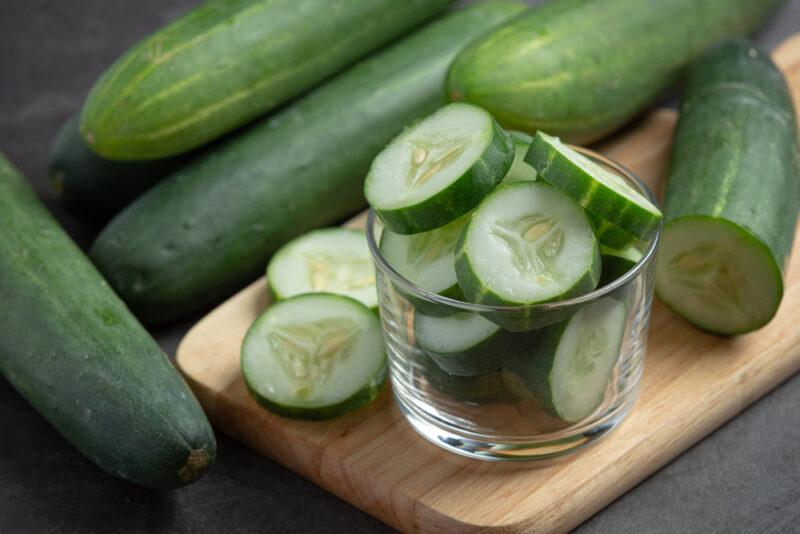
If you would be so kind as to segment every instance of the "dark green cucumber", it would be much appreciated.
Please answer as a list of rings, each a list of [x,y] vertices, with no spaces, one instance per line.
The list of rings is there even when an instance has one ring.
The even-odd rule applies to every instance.
[[[428,394],[443,396],[458,402],[464,402],[476,406],[480,406],[495,403],[513,402],[516,398],[507,391],[501,372],[496,371],[481,375],[469,376],[454,375],[446,372],[431,358],[426,357],[419,366],[415,366],[415,386]]]
[[[587,211],[587,215],[592,223],[597,238],[600,244],[615,249],[622,249],[634,243],[637,239],[636,237],[591,212]]]
[[[91,255],[112,285],[140,318],[151,323],[174,318],[215,301],[261,273],[270,254],[290,239],[309,230],[337,222],[364,207],[363,180],[374,156],[409,122],[439,107],[443,102],[441,87],[446,69],[459,49],[471,39],[526,8],[517,2],[485,2],[454,13],[349,70],[280,113],[260,123],[189,164],[145,194],[115,218],[94,243]]]
[[[219,0],[209,1],[135,45],[102,75],[89,94],[81,115],[81,132],[94,151],[107,158],[123,160],[163,158],[193,149],[253,119],[313,86],[347,65],[441,12],[453,0],[370,0]]]
[[[600,245],[602,267],[599,285],[601,287],[608,284],[621,277],[637,264],[643,258],[643,253],[635,246],[631,245],[623,249],[614,249]]]
[[[477,41],[461,53],[450,70],[447,81],[447,93],[452,100],[469,102],[487,109],[504,127],[531,132],[542,129],[576,144],[600,138],[632,118],[678,79],[684,66],[721,38],[732,35],[744,35],[754,30],[781,4],[781,0],[559,0],[551,1],[533,9]]]
[[[174,171],[187,160],[184,156],[141,162],[123,162],[107,160],[95,154],[85,143],[80,135],[78,124],[78,115],[74,115],[62,126],[53,143],[49,158],[49,173],[52,185],[60,201],[67,210],[78,215],[91,217],[104,220],[111,217],[165,176]]]
[[[735,39],[721,46],[693,66],[681,107],[681,114],[676,133],[665,203],[665,221],[656,272],[656,289],[662,301],[696,326],[719,334],[738,334],[756,329],[767,323],[777,311],[783,292],[782,271],[791,251],[800,202],[800,168],[798,164],[797,123],[789,91],[780,72],[765,54],[748,41]]]
[[[0,309],[0,372],[69,442],[105,471],[124,480],[152,488],[174,487],[189,483],[201,476],[212,462],[217,451],[213,432],[197,401],[160,348],[109,287],[96,270],[45,209],[14,167],[0,154]]]

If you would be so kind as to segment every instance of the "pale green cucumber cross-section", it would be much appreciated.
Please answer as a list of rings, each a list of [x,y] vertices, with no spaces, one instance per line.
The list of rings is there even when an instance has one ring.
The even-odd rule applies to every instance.
[[[369,402],[377,396],[386,374],[385,355],[380,321],[374,313],[360,303],[347,297],[325,293],[314,293],[297,296],[274,304],[257,319],[248,332],[242,346],[241,366],[247,387],[258,402],[272,411],[288,417],[317,420],[337,416]]]
[[[479,303],[503,305],[524,305],[552,301],[590,291],[597,285],[600,272],[599,250],[591,224],[581,208],[561,192],[545,184],[537,182],[520,182],[502,186],[485,199],[474,213],[463,235],[457,252],[456,271],[460,287],[468,300]]]
[[[283,299],[300,294],[314,292],[329,292],[343,295],[356,299],[371,308],[377,308],[377,298],[374,267],[363,231],[344,228],[328,228],[310,232],[286,244],[273,256],[267,268],[267,281],[270,292],[276,299]]]
[[[505,176],[514,159],[514,147],[510,138],[485,110],[466,104],[450,104],[403,131],[375,158],[365,181],[364,191],[367,201],[390,230],[404,235],[431,230],[449,223],[473,209]]]

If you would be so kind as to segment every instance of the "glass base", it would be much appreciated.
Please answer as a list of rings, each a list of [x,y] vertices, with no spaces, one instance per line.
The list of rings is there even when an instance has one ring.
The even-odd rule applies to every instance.
[[[522,462],[551,460],[579,451],[603,438],[620,425],[635,402],[637,396],[635,391],[629,394],[625,402],[605,414],[588,428],[584,427],[571,431],[567,429],[559,433],[530,440],[517,439],[502,443],[480,436],[463,433],[445,426],[411,404],[404,401],[401,396],[393,393],[397,405],[414,430],[427,440],[444,449],[466,457],[488,461],[505,462]]]

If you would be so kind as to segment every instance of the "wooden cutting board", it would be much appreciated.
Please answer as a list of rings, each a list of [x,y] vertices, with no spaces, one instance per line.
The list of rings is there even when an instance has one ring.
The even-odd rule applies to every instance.
[[[334,420],[318,423],[287,420],[263,411],[247,394],[239,368],[239,352],[244,333],[268,302],[263,279],[252,284],[201,320],[186,336],[177,351],[177,363],[216,427],[387,523],[403,531],[447,532],[497,529],[503,531],[564,532],[576,526],[754,401],[800,368],[800,330],[797,325],[800,308],[800,238],[788,273],[784,300],[776,317],[767,327],[749,335],[727,339],[700,333],[656,302],[653,309],[644,376],[639,399],[628,419],[608,438],[574,456],[546,466],[491,463],[468,459],[443,451],[418,436],[404,420],[386,391],[370,406]],[[630,167],[656,189],[664,172],[676,113],[658,109],[620,135],[596,148]],[[784,42],[773,54],[795,89],[800,88],[800,34]],[[364,225],[362,216],[350,224]]]

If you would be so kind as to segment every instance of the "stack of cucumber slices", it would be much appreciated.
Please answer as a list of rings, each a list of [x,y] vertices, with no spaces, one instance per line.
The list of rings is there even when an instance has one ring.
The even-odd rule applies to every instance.
[[[660,223],[661,211],[622,178],[552,136],[505,132],[487,111],[469,104],[453,103],[407,128],[375,158],[365,183],[365,197],[385,226],[378,247],[386,263],[399,275],[423,290],[417,296],[407,295],[413,309],[413,340],[426,357],[424,383],[459,401],[482,404],[511,391],[516,399],[537,399],[541,406],[567,423],[576,423],[592,414],[602,402],[623,341],[627,312],[623,301],[607,296],[548,321],[526,312],[538,305],[582,295],[627,273],[642,257],[642,246]],[[387,372],[377,305],[374,270],[363,231],[335,228],[310,232],[290,242],[274,255],[267,269],[268,290],[276,302],[254,322],[242,348],[242,370],[251,393],[264,407],[284,416],[308,419],[332,418],[374,400]],[[468,311],[424,296],[428,293],[455,300],[491,306],[495,313]],[[520,313],[503,313],[508,306]]]
[[[374,268],[363,231],[343,228],[329,228],[309,232],[288,243],[274,255],[267,268],[268,290],[275,302],[254,322],[243,342],[241,364],[245,381],[253,397],[263,406],[276,413],[287,417],[316,420],[338,416],[370,402],[377,396],[386,377],[386,361],[380,322],[375,312],[377,305]]]
[[[480,313],[436,303],[419,295],[408,297],[414,312],[414,340],[436,366],[426,381],[432,385],[446,383],[451,391],[455,381],[473,385],[478,377],[503,375],[506,388],[525,398],[536,398],[549,412],[572,424],[590,416],[603,401],[625,332],[627,310],[624,300],[606,296],[548,322],[525,312],[536,306],[586,294],[621,277],[642,259],[644,247],[661,222],[661,211],[620,176],[557,139],[539,131],[534,137],[504,131],[485,109],[454,102],[407,128],[375,158],[365,183],[365,198],[386,226],[378,246],[385,261],[399,275],[428,292],[449,298],[493,307]],[[503,313],[509,308],[520,313]]]

